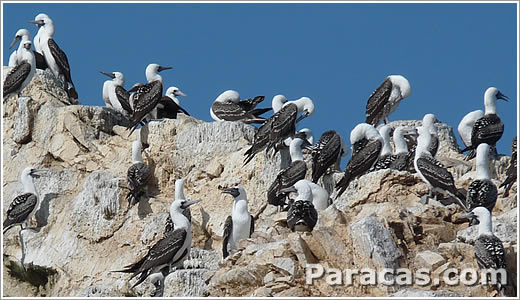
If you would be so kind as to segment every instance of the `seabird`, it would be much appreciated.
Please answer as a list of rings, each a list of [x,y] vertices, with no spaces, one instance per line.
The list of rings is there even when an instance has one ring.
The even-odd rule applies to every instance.
[[[26,228],[30,219],[35,213],[38,208],[40,203],[40,199],[37,194],[33,179],[39,177],[38,170],[31,167],[26,167],[21,174],[21,182],[23,186],[23,194],[17,196],[12,202],[7,210],[7,215],[3,223],[3,231],[4,235],[12,226],[20,225],[21,229],[24,229],[23,225],[25,222]]]
[[[43,56],[47,65],[56,77],[61,78],[60,75],[64,77],[64,88],[70,98],[78,99],[78,95],[71,78],[69,62],[67,56],[53,39],[55,28],[52,19],[45,14],[41,13],[36,16],[34,21],[29,21],[29,23],[36,24],[38,28],[37,40],[38,46],[34,46]],[[70,83],[71,87],[67,87],[68,83]]]
[[[431,135],[427,127],[417,127],[419,135],[417,140],[418,142],[415,154],[414,165],[416,171],[423,181],[427,183],[430,189],[430,197],[433,192],[439,192],[443,194],[447,194],[456,199],[459,205],[466,210],[465,195],[458,191],[457,186],[456,188],[452,174],[437,160],[432,156],[428,150],[431,142]],[[437,193],[434,197],[437,198]]]
[[[107,106],[112,108],[121,113],[131,115],[133,111],[130,105],[129,100],[130,93],[123,87],[125,82],[124,75],[120,72],[115,72],[111,73],[99,72],[102,74],[112,78],[112,80],[108,80],[104,82],[103,89],[103,98]]]
[[[306,231],[311,232],[316,224],[318,219],[318,214],[316,209],[313,204],[313,196],[310,185],[304,180],[299,180],[292,186],[282,189],[283,193],[296,192],[299,194],[294,201],[289,205],[289,209],[287,215],[287,223],[292,232],[299,231]]]
[[[413,134],[417,131],[414,129],[402,126],[398,126],[394,131],[393,135],[393,139],[395,147],[393,154],[387,156],[383,159],[379,159],[374,168],[375,170],[390,169],[401,171],[407,171],[409,154],[408,150],[408,146],[405,139],[405,135]]]
[[[260,109],[256,109],[257,105],[264,100],[265,96],[258,96],[254,98],[241,101],[239,93],[233,90],[227,90],[218,96],[213,103],[210,109],[210,116],[216,121],[241,121],[245,123],[253,123],[262,124],[267,120],[259,116],[264,113],[271,110],[271,108]]]
[[[182,92],[179,88],[175,87],[169,87],[166,92],[164,96],[162,96],[157,106],[157,115],[158,119],[168,118],[169,119],[176,119],[179,112],[181,112],[189,116],[190,114],[184,109],[180,105],[180,101],[176,97],[181,96],[186,97],[187,95]]]
[[[382,121],[388,123],[388,117],[398,106],[400,101],[410,95],[411,91],[410,85],[407,79],[400,75],[389,75],[384,81],[371,95],[368,100],[366,107],[366,123],[376,126]]]
[[[140,274],[138,281],[132,287],[132,288],[143,282],[149,275],[160,272],[164,268],[168,266],[170,273],[173,267],[182,265],[184,260],[188,257],[190,252],[192,239],[191,230],[191,225],[188,219],[183,215],[183,211],[194,204],[200,202],[200,200],[193,201],[188,201],[176,198],[172,203],[170,207],[170,213],[175,229],[167,234],[150,248],[147,254],[142,258],[133,264],[126,266],[124,270],[114,271],[115,272],[133,273],[130,279]],[[184,185],[177,180],[176,183],[176,195],[177,193],[177,187]]]
[[[511,148],[511,158],[510,165],[506,171],[506,176],[507,176],[503,183],[500,186],[500,188],[505,187],[504,192],[504,197],[508,197],[509,193],[509,190],[516,181],[517,183],[517,137],[515,136],[512,143]]]
[[[381,126],[377,129],[382,138],[383,146],[378,159],[374,166],[368,171],[371,172],[384,169],[389,168],[390,161],[387,161],[387,158],[392,155],[392,147],[390,143],[390,138],[392,134],[393,128],[386,124]]]
[[[492,269],[497,270],[502,269],[506,270],[506,261],[505,252],[502,241],[492,233],[492,219],[490,211],[484,207],[476,207],[465,216],[471,219],[477,219],[479,223],[478,228],[478,235],[474,245],[475,255],[478,266],[482,269]],[[504,297],[504,287],[507,282],[508,278],[497,279],[497,289]],[[507,270],[506,272],[506,276],[507,278]]]
[[[471,134],[471,144],[461,151],[461,153],[475,149],[482,143],[486,143],[493,147],[494,147],[496,143],[502,136],[504,129],[504,125],[496,112],[496,103],[497,99],[501,99],[507,101],[510,99],[501,93],[496,87],[491,87],[486,90],[484,97],[485,111],[485,115],[474,122]]]
[[[254,219],[250,214],[248,210],[248,203],[246,191],[239,185],[231,188],[226,188],[222,190],[222,193],[226,193],[231,195],[234,197],[234,201],[232,211],[232,215],[227,217],[224,226],[223,241],[222,248],[223,258],[227,257],[231,251],[237,249],[238,243],[239,241],[250,237],[254,231]]]
[[[129,200],[129,206],[137,202],[139,198],[143,194],[150,176],[150,172],[148,167],[143,161],[141,152],[142,150],[142,146],[140,141],[137,140],[132,142],[132,166],[128,169],[127,174],[127,180],[130,191],[127,197]]]
[[[300,99],[284,103],[281,109],[268,119],[259,129],[255,135],[253,145],[243,154],[246,156],[244,164],[247,164],[255,155],[266,147],[267,147],[267,152],[288,137],[294,135],[296,131],[296,123],[307,117],[311,116],[314,113],[315,109],[314,105],[311,99],[307,97],[301,97]]]
[[[380,134],[373,126],[366,123],[360,123],[351,131],[350,140],[352,147],[352,155],[350,160],[347,164],[343,178],[336,184],[336,189],[340,188],[338,193],[336,199],[340,197],[342,193],[346,190],[351,180],[367,172],[374,164],[378,158],[383,146],[383,140]]]
[[[317,183],[319,179],[327,170],[331,166],[339,159],[341,158],[342,150],[341,136],[334,130],[330,130],[323,133],[318,141],[316,145],[311,147],[312,163],[312,182]]]
[[[476,170],[477,174],[475,180],[469,185],[466,198],[467,205],[469,210],[472,210],[477,207],[481,206],[487,208],[491,213],[496,203],[498,193],[497,188],[491,180],[491,177],[489,167],[489,159],[490,145],[482,143],[477,147],[476,162]]]
[[[162,77],[157,73],[167,69],[171,69],[171,67],[164,67],[157,64],[149,64],[146,69],[145,73],[148,83],[140,85],[136,85],[129,91],[133,91],[135,88],[135,93],[132,95],[130,103],[132,107],[133,111],[129,128],[131,128],[130,136],[132,133],[147,116],[150,113],[154,114],[151,119],[157,119],[156,111],[154,111],[162,96],[163,87],[162,82]]]
[[[298,181],[305,178],[307,167],[303,157],[301,147],[305,139],[305,133],[297,133],[291,143],[289,149],[292,162],[291,162],[290,166],[280,171],[275,179],[268,189],[267,196],[269,204],[277,206],[285,206],[285,194],[280,192],[283,189],[292,186]]]
[[[19,97],[22,97],[21,93],[24,88],[30,83],[35,73],[35,64],[36,64],[34,55],[31,49],[32,43],[30,40],[21,42],[20,56],[18,62],[19,64],[10,70],[5,79],[3,89],[3,94],[4,100],[10,93],[17,93]]]

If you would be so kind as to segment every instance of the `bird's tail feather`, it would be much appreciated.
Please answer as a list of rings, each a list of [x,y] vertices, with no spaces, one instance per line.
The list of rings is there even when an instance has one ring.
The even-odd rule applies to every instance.
[[[468,161],[476,157],[476,151],[473,149],[471,149],[469,153],[465,156],[464,160],[467,161]]]
[[[344,192],[347,188],[350,182],[350,173],[348,173],[346,172],[343,178],[336,184],[336,188],[341,188],[335,198],[336,199],[338,199]]]
[[[79,97],[77,92],[73,84],[68,88],[66,88],[66,92],[69,98],[75,99],[79,99],[77,98]]]
[[[6,224],[6,222],[4,222],[3,227],[3,234],[4,234],[11,228],[16,224]],[[8,221],[7,219],[6,221]]]
[[[273,109],[271,108],[260,108],[258,109],[254,109],[250,111],[251,114],[257,117]]]
[[[254,157],[256,153],[254,151],[254,145],[253,145],[243,154],[247,157],[244,160],[244,166],[250,162]]]

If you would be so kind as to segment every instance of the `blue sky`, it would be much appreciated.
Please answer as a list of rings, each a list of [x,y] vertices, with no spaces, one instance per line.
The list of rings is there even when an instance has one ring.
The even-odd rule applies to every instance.
[[[391,116],[389,120],[420,119],[427,113],[434,113],[438,119],[456,128],[462,117],[472,110],[483,109],[483,95],[486,88],[494,85],[513,100],[508,103],[499,101],[497,110],[505,125],[505,132],[498,144],[499,153],[510,155],[511,140],[517,133],[517,7],[513,3],[417,4],[338,3],[334,4],[177,4],[3,4],[3,64],[7,65],[10,52],[8,47],[18,28],[28,28],[34,37],[38,28],[27,22],[43,11],[54,20],[56,28],[54,39],[67,54],[81,103],[88,105],[104,105],[102,98],[102,85],[107,78],[98,72],[120,71],[125,75],[127,88],[138,82],[145,82],[144,68],[150,63],[172,66],[173,70],[162,72],[165,87],[176,86],[189,96],[180,99],[182,105],[195,118],[210,121],[209,109],[214,99],[227,88],[237,90],[243,98],[266,95],[264,106],[269,106],[273,95],[283,94],[292,100],[305,96],[312,98],[316,106],[316,113],[298,126],[312,128],[316,140],[325,130],[334,129],[348,141],[350,132],[358,122],[364,122],[366,101],[372,92],[389,74],[401,74],[410,81],[412,93]]]

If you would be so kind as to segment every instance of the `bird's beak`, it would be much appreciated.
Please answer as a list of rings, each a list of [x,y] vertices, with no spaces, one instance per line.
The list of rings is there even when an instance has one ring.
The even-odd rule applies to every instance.
[[[472,212],[471,211],[461,216],[462,218],[466,219],[471,220],[476,218],[476,215]]]
[[[506,96],[499,91],[498,90],[497,96],[496,94],[497,99],[501,99],[506,101],[509,102],[509,97]]]
[[[417,137],[418,135],[417,129],[415,128],[406,128],[404,134],[404,135]]]
[[[115,78],[115,75],[112,73],[100,72],[100,73],[109,77],[113,79]]]
[[[308,111],[304,111],[300,117],[296,120],[296,123],[300,122],[301,120],[308,116],[309,112],[308,114]]]
[[[302,139],[306,141],[307,135],[303,132],[297,132],[294,137],[294,138],[298,138]]]
[[[297,192],[297,189],[293,186],[286,188],[280,190],[281,193],[286,193]]]
[[[237,197],[240,193],[239,193],[237,188],[226,188],[222,189],[221,193],[224,193],[232,195],[233,197]]]
[[[202,200],[192,200],[184,202],[181,206],[182,209],[186,209],[192,205],[197,203],[201,201]]]
[[[35,24],[39,26],[40,26],[44,25],[44,21],[43,20],[40,20],[36,21],[29,21],[27,22],[31,24]]]
[[[9,47],[10,50],[21,38],[22,37],[16,36],[15,38]]]
[[[183,93],[183,92],[179,90],[179,91],[176,92],[176,95],[179,96],[187,97],[187,95]]]
[[[35,178],[39,178],[41,176],[39,170],[35,169],[32,169],[30,173],[28,174],[32,177]]]
[[[160,66],[159,65],[158,72],[164,71],[162,70],[172,69],[172,67],[166,67]]]

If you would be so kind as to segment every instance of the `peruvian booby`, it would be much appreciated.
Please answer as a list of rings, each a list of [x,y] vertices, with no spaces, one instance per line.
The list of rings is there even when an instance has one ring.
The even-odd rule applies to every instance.
[[[386,124],[378,127],[377,129],[382,138],[383,146],[378,159],[369,171],[371,172],[388,168],[390,161],[387,161],[387,158],[392,155],[392,147],[390,143],[390,138],[392,134],[393,128]]]
[[[78,95],[71,77],[70,68],[67,56],[60,48],[53,38],[55,30],[53,21],[45,14],[41,13],[36,16],[34,21],[29,21],[29,23],[36,24],[38,28],[37,40],[37,52],[40,52],[43,56],[47,65],[55,76],[59,78],[64,77],[64,88],[70,98],[74,99],[78,99]],[[68,86],[70,84],[70,89]]]
[[[129,102],[130,93],[123,87],[125,82],[124,75],[120,72],[107,73],[105,72],[99,72],[102,74],[112,78],[112,80],[108,80],[104,82],[103,89],[103,98],[107,106],[110,107],[123,114],[131,115],[133,112]]]
[[[188,116],[191,115],[187,111],[180,106],[180,102],[177,97],[181,96],[186,97],[188,96],[182,92],[179,88],[175,87],[169,87],[166,92],[164,96],[162,96],[157,106],[157,119],[165,119],[163,118],[171,119],[176,119],[179,112],[181,112]]]
[[[510,99],[501,93],[496,87],[491,87],[486,90],[484,97],[485,111],[485,115],[474,122],[471,134],[471,144],[461,151],[461,153],[475,149],[482,143],[486,143],[493,147],[494,147],[496,143],[501,137],[504,131],[504,125],[496,112],[496,103],[497,99],[501,99],[507,101]]]
[[[22,97],[21,93],[25,87],[29,84],[34,76],[36,67],[35,57],[34,56],[33,51],[31,51],[32,42],[28,40],[21,42],[20,56],[18,58],[18,65],[11,69],[4,80],[3,93],[4,101],[8,95],[12,93],[17,93],[19,97]]]
[[[305,139],[305,133],[297,133],[291,143],[289,149],[292,162],[291,162],[290,166],[280,171],[275,179],[268,189],[267,196],[269,204],[277,206],[284,206],[286,195],[280,190],[291,186],[298,181],[305,178],[305,175],[307,171],[307,166],[304,160],[301,147]]]
[[[233,90],[227,90],[218,96],[213,103],[210,109],[210,116],[216,121],[241,121],[245,123],[253,123],[262,124],[267,120],[259,116],[270,110],[273,108],[256,109],[257,105],[264,100],[265,96],[258,96],[254,98],[240,101],[240,97],[239,93]]]
[[[18,225],[23,229],[24,222],[27,228],[30,219],[35,213],[39,206],[40,202],[40,197],[39,197],[34,184],[33,179],[39,177],[38,170],[31,167],[26,167],[21,174],[21,182],[23,186],[23,194],[17,196],[12,202],[7,210],[7,215],[3,223],[3,233],[5,234],[11,227]]]
[[[387,156],[383,159],[379,159],[374,168],[376,170],[387,169],[391,169],[401,171],[407,170],[408,164],[409,155],[408,146],[405,139],[405,135],[414,134],[416,130],[415,129],[402,126],[398,126],[394,131],[393,135],[393,139],[395,147],[395,151],[390,155]]]
[[[319,179],[327,170],[331,166],[341,157],[342,152],[342,148],[341,137],[335,130],[330,130],[323,133],[319,139],[316,145],[311,147],[312,163],[312,182],[317,183]]]
[[[340,189],[336,197],[336,199],[340,197],[342,193],[346,190],[351,180],[365,173],[374,165],[378,158],[383,146],[383,140],[380,134],[373,126],[366,123],[359,123],[352,131],[350,135],[350,140],[352,147],[352,155],[346,167],[343,178],[336,184],[336,188]]]
[[[129,200],[129,207],[137,202],[138,202],[140,196],[144,194],[147,183],[150,177],[150,172],[148,166],[143,162],[142,153],[142,146],[140,141],[137,140],[132,142],[132,166],[128,169],[127,174],[127,180],[130,191],[127,197]]]
[[[388,117],[398,106],[400,101],[410,95],[411,91],[410,85],[407,79],[400,75],[389,75],[384,81],[371,95],[367,101],[366,110],[366,123],[376,126],[382,121],[388,124]]]
[[[506,178],[502,184],[501,183],[500,188],[505,187],[504,192],[504,197],[508,197],[509,193],[509,190],[516,181],[517,183],[517,136],[515,136],[512,143],[511,148],[511,159],[510,164],[507,170],[506,171]]]
[[[466,210],[465,195],[460,192],[455,185],[452,174],[437,160],[432,156],[428,150],[431,142],[431,135],[428,128],[422,126],[417,128],[419,135],[417,141],[418,142],[415,154],[414,165],[416,171],[424,182],[427,183],[430,189],[430,197],[433,192],[438,192],[443,194],[447,194],[456,199],[459,205]]]
[[[140,275],[137,281],[132,288],[143,282],[148,276],[159,272],[164,268],[168,266],[171,272],[173,266],[180,266],[189,255],[191,247],[192,238],[191,231],[191,225],[188,219],[183,215],[183,211],[194,204],[200,202],[200,200],[193,201],[188,201],[176,198],[172,203],[170,207],[170,213],[175,229],[167,234],[150,248],[148,252],[143,258],[132,264],[124,267],[126,268],[116,272],[133,273],[130,279],[138,275]],[[176,194],[178,184],[176,181]]]
[[[316,209],[313,204],[313,196],[311,188],[307,181],[303,180],[300,180],[288,187],[281,190],[284,193],[293,192],[297,192],[298,194],[295,200],[289,205],[289,209],[287,215],[287,223],[292,232],[299,231],[306,231],[311,232],[316,224],[318,219],[318,214]]]
[[[469,210],[472,210],[477,207],[481,206],[487,208],[491,213],[496,203],[498,193],[497,188],[491,180],[491,176],[489,168],[489,159],[490,145],[482,143],[477,147],[476,162],[476,172],[477,172],[475,180],[469,185],[466,198],[467,205]]]
[[[471,146],[471,135],[473,127],[476,121],[484,116],[484,112],[481,110],[475,110],[465,115],[458,125],[457,129],[463,143],[465,147]],[[475,157],[475,151],[473,148],[467,156],[467,159],[471,159]]]
[[[506,270],[506,277],[507,277],[506,262],[505,251],[501,240],[492,233],[492,216],[488,209],[484,207],[476,207],[466,215],[471,219],[476,218],[478,221],[478,235],[474,245],[475,255],[478,266],[482,269],[492,269],[497,270],[502,269]],[[508,278],[504,278],[501,276],[497,276],[497,289],[504,297],[504,287],[507,283]]]
[[[259,127],[254,137],[253,144],[245,153],[244,165],[251,161],[255,155],[266,148],[269,142],[271,128],[276,118],[271,117],[265,121],[265,123],[260,127]],[[274,115],[280,111],[284,104],[288,102],[287,98],[282,95],[277,95],[273,97],[272,104],[273,111]]]
[[[164,70],[171,69],[171,67],[164,67],[154,63],[148,65],[145,71],[146,78],[148,82],[147,84],[137,85],[129,91],[135,90],[135,93],[132,95],[130,103],[131,103],[133,111],[129,128],[132,128],[130,134],[132,133],[147,116],[150,113],[155,110],[162,96],[163,87],[162,78],[158,73]],[[157,119],[156,115],[151,118]]]
[[[248,210],[248,201],[246,191],[239,185],[231,188],[226,188],[222,190],[222,193],[230,194],[234,199],[232,211],[232,215],[227,217],[225,221],[224,228],[222,248],[223,258],[227,257],[231,251],[237,249],[238,243],[239,241],[250,237],[254,231],[254,218],[250,214]]]

